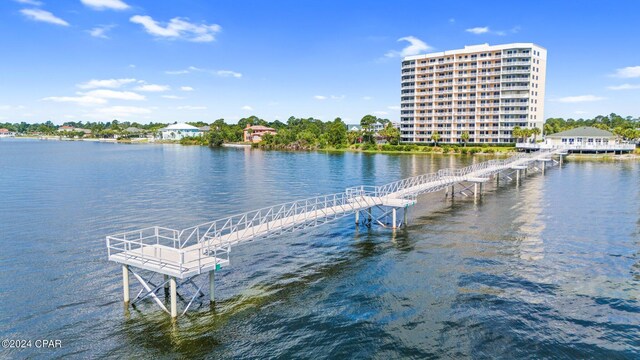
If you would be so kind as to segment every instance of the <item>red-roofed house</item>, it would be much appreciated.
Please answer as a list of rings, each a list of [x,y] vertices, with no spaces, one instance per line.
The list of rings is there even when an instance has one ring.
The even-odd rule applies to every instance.
[[[0,137],[13,137],[16,135],[15,132],[13,132],[5,128],[0,128]]]
[[[272,128],[260,125],[256,125],[252,126],[247,125],[247,126],[244,130],[244,142],[252,142],[256,143],[262,141],[263,136],[268,133],[273,135],[277,134],[276,130]]]

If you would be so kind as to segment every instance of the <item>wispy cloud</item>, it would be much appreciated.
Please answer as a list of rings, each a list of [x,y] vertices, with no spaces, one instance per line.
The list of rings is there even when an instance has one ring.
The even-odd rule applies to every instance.
[[[170,90],[170,86],[166,85],[150,84],[144,84],[135,88],[135,90],[139,91],[148,92],[162,92]]]
[[[246,105],[242,107],[242,110],[249,111],[253,111],[253,108],[251,106],[247,105]]]
[[[373,99],[371,96],[363,96],[362,99],[366,101],[369,101]]]
[[[168,23],[164,24],[156,21],[149,16],[136,15],[130,18],[131,22],[142,25],[146,32],[158,38],[176,39],[180,39],[193,42],[210,42],[215,40],[215,35],[221,31],[221,27],[216,24],[206,25],[208,24],[196,24],[188,22],[188,19],[178,17],[171,19]]]
[[[44,10],[38,9],[23,9],[19,11],[25,16],[33,21],[44,22],[57,25],[64,26],[69,26],[70,24],[64,20],[54,15],[50,12]]]
[[[103,115],[106,115],[112,117],[121,117],[125,118],[136,115],[142,115],[151,113],[152,109],[144,107],[124,106],[112,106],[108,107],[96,109],[96,113]]]
[[[313,97],[317,100],[326,100],[327,98],[326,96],[320,95],[316,95]]]
[[[184,106],[179,106],[175,109],[182,110],[205,110],[208,108],[205,106],[195,106],[188,105]]]
[[[478,35],[481,34],[489,33],[489,27],[473,27],[475,28],[471,28],[464,30],[467,32]]]
[[[37,6],[41,6],[44,4],[40,1],[34,0],[14,0],[15,2],[28,5]]]
[[[189,86],[181,86],[179,90],[187,92],[194,91],[194,88]]]
[[[373,114],[383,116],[388,115],[388,112],[384,111],[374,111]]]
[[[97,89],[99,90],[94,90],[84,93],[79,93],[80,95],[104,99],[129,100],[133,100],[137,101],[146,99],[144,95],[138,94],[134,92],[128,91],[118,91],[106,89]]]
[[[97,79],[93,79],[87,82],[75,85],[79,88],[83,89],[106,88],[118,88],[124,85],[138,81],[132,78],[124,78],[122,79],[105,79],[101,80]]]
[[[242,78],[242,73],[230,70],[213,70],[195,67],[196,66],[189,66],[188,68],[179,70],[171,70],[165,71],[166,74],[171,75],[181,75],[199,72],[200,73],[207,73],[215,76],[224,77]]]
[[[521,28],[519,27],[521,26],[516,26],[512,28],[509,30],[491,30],[489,26],[485,26],[483,27],[479,27],[469,28],[465,30],[466,32],[471,33],[477,35],[488,34],[492,34],[500,36],[505,36],[510,33],[515,34],[519,32]]]
[[[88,31],[91,36],[99,38],[108,39],[107,32],[108,32],[116,26],[114,25],[101,25],[93,28],[89,30]]]
[[[162,95],[163,98],[175,100],[182,99],[183,99],[185,98],[180,96],[174,95]]]
[[[106,99],[87,96],[55,96],[51,97],[46,97],[41,100],[48,101],[68,103],[75,103],[79,105],[98,105],[107,103]]]
[[[607,89],[612,90],[629,90],[640,89],[640,84],[631,84],[625,83],[627,84],[623,84],[614,86],[608,86]]]
[[[590,113],[587,111],[578,110],[573,112],[577,115],[584,115]]]
[[[555,101],[563,103],[573,103],[592,102],[604,100],[606,98],[602,97],[593,95],[581,95],[577,96],[571,96],[559,98],[554,100]]]
[[[224,77],[228,77],[241,78],[242,76],[242,74],[234,71],[228,70],[219,70],[215,73],[219,76]]]
[[[125,10],[131,7],[122,0],[81,0],[82,3],[87,6],[96,10],[108,10],[106,9],[115,10]]]
[[[392,106],[388,106],[387,108],[391,110],[400,110],[400,106],[394,105]]]
[[[628,67],[617,69],[616,71],[613,75],[614,77],[627,78],[640,78],[640,66],[630,66],[632,67]]]
[[[413,36],[407,36],[399,39],[396,41],[404,41],[410,44],[404,48],[400,51],[392,50],[388,51],[385,55],[386,58],[401,57],[415,55],[426,52],[433,49],[432,47],[427,44],[423,41]]]

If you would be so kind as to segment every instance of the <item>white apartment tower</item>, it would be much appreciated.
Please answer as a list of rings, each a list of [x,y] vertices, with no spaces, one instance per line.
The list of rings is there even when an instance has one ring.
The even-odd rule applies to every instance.
[[[460,143],[465,132],[469,134],[469,143],[501,143],[516,142],[511,133],[514,127],[543,129],[547,50],[532,43],[513,43],[491,46],[487,44],[467,46],[463,49],[405,57],[402,62],[401,101],[401,138],[403,142],[427,143],[432,142],[432,133],[437,132],[442,143]]]

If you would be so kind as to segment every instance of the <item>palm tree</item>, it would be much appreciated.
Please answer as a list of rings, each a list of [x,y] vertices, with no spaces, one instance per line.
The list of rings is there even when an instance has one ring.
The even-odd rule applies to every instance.
[[[466,131],[461,134],[461,139],[464,143],[465,148],[466,147],[468,140],[469,142],[470,137],[469,133]]]
[[[540,128],[536,127],[532,129],[532,132],[534,136],[534,142],[536,142],[537,138],[537,136],[541,134],[541,132]]]
[[[523,135],[523,131],[519,126],[515,126],[512,131],[512,137],[516,139],[516,143]]]
[[[437,146],[438,141],[442,138],[441,137],[437,131],[434,131],[431,137],[432,141],[434,142],[434,146]]]

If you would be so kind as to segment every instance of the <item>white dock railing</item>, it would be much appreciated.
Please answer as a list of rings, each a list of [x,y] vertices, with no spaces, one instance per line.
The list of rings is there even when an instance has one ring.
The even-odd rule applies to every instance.
[[[264,238],[301,229],[318,226],[352,214],[363,209],[388,204],[395,207],[413,203],[420,194],[438,191],[457,183],[474,180],[497,173],[516,165],[521,165],[550,156],[554,152],[545,151],[528,154],[518,154],[504,160],[490,160],[458,169],[442,169],[435,173],[419,175],[379,186],[359,186],[347,188],[345,192],[320,196],[281,204],[234,215],[181,230],[158,227],[151,227],[107,236],[106,240],[109,260],[121,263],[170,273],[181,278],[197,274],[229,261],[229,253],[232,245],[260,238]]]

